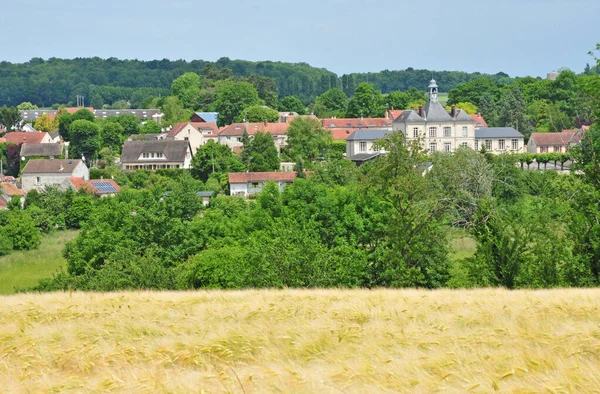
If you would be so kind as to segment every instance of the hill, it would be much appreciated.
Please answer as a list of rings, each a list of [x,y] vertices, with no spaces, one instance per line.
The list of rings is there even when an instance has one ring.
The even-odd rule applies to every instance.
[[[225,57],[213,62],[198,60],[191,61],[166,59],[149,61],[109,59],[94,58],[54,59],[34,58],[25,63],[0,62],[0,105],[15,106],[23,102],[30,102],[41,107],[74,102],[78,94],[84,96],[87,104],[98,107],[103,103],[113,103],[119,100],[129,101],[132,107],[143,107],[146,98],[169,95],[172,81],[187,71],[205,75],[225,70],[231,75],[241,77],[254,75],[273,78],[280,98],[290,95],[296,96],[306,102],[312,100],[318,95],[333,87],[340,87],[349,95],[353,94],[355,86],[361,82],[371,82],[384,93],[394,90],[405,90],[413,87],[423,91],[434,74],[442,90],[446,92],[459,84],[484,75],[479,73],[468,73],[457,71],[439,71],[409,69],[396,71],[385,70],[378,73],[357,73],[339,76],[323,68],[316,68],[304,63],[290,63],[271,61],[254,62],[241,60],[232,60]],[[506,78],[507,74],[499,73],[490,77],[495,80]]]
[[[490,392],[494,390],[528,392],[591,392],[600,387],[600,376],[597,372],[600,349],[600,289],[579,290],[526,291],[482,290],[471,291],[357,290],[198,292],[165,292],[24,294],[0,297],[0,381],[4,389],[14,392],[84,391],[145,392],[425,392]]]

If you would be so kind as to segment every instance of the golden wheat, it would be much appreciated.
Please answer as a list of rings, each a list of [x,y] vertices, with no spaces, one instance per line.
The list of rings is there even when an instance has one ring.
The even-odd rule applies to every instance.
[[[275,290],[228,292],[155,292],[26,294],[0,297],[0,392],[7,392],[219,392],[304,392],[308,393],[423,392],[600,392],[600,290],[515,291],[495,290],[454,291],[380,290]]]

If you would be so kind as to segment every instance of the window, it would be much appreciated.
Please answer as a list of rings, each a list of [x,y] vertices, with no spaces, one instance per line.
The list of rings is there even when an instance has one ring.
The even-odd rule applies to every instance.
[[[468,135],[468,128],[465,126],[463,126],[462,129],[462,137],[467,137]]]
[[[559,152],[561,151],[561,147],[559,146],[555,146],[554,148],[554,152]]]
[[[378,152],[380,151],[380,149],[378,145],[376,144],[378,143],[373,143],[372,148],[373,151]]]
[[[444,127],[443,132],[444,137],[451,137],[451,127]]]
[[[512,138],[511,143],[512,150],[518,150],[519,148],[518,143],[518,139],[513,139]]]
[[[39,177],[36,177],[36,185],[41,185],[41,177],[37,176]]]
[[[429,149],[430,153],[433,153],[437,151],[437,144],[435,143],[430,143],[429,145]]]
[[[467,148],[468,147],[468,143],[466,142],[464,142],[461,144],[463,148]]]
[[[429,130],[429,138],[436,138],[437,136],[437,128],[435,127],[430,127]]]
[[[485,139],[485,146],[486,150],[490,151],[492,148],[492,140],[487,139],[486,141]]]
[[[503,139],[499,139],[498,142],[498,149],[500,150],[504,150],[505,148],[505,140]]]
[[[475,140],[474,145],[474,150],[479,150],[479,141],[477,140]]]
[[[540,153],[544,153],[547,152],[547,147],[545,146],[540,146]]]
[[[451,150],[451,143],[444,143],[444,152],[450,152]]]
[[[413,130],[413,138],[418,138],[419,136],[419,131],[418,127],[414,127]]]
[[[359,143],[359,152],[366,152],[367,148],[367,144],[366,141],[362,141],[360,142]]]
[[[187,141],[189,140],[189,137],[184,137],[184,140]]]
[[[258,182],[252,182],[252,188],[258,188],[259,185]]]

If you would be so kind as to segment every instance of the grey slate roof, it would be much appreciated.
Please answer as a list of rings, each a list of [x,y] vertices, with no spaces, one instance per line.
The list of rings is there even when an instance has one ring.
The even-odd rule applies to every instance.
[[[24,143],[21,148],[20,156],[24,157],[39,156],[43,157],[56,156],[60,156],[62,153],[62,145],[57,143]]]
[[[154,141],[126,141],[123,146],[121,157],[121,162],[126,163],[139,163],[168,162],[184,162],[187,153],[190,148],[189,141],[173,140],[156,140]],[[152,159],[138,160],[138,159],[142,153],[162,153],[166,159],[161,159],[157,158],[153,160]]]
[[[348,157],[349,160],[362,163],[363,162],[374,159],[379,156],[384,154],[382,153],[379,152],[375,153],[361,153]]]
[[[424,119],[418,115],[417,111],[413,110],[406,110],[392,122],[397,123],[404,122],[415,123],[420,122],[425,123],[425,119]]]
[[[393,132],[389,130],[371,129],[359,129],[350,135],[345,141],[368,140],[375,140],[384,138],[387,134],[391,134]]]
[[[23,174],[38,173],[49,173],[68,174],[72,174],[75,169],[82,161],[78,159],[65,159],[61,160],[57,159],[32,159],[27,163],[22,172]]]
[[[466,123],[475,123],[475,120],[464,111],[462,110],[457,110],[455,119],[457,122]]]
[[[523,135],[512,127],[494,127],[492,128],[479,128],[475,129],[475,138],[523,138]]]
[[[154,120],[153,115],[159,115],[161,112],[157,109],[129,109],[117,110],[101,109],[97,109],[93,111],[95,116],[98,118],[103,118],[121,115],[134,115],[137,119],[146,120]]]
[[[427,122],[452,122],[453,119],[443,106],[437,101],[430,101],[425,105],[424,110],[425,114],[425,118]]]

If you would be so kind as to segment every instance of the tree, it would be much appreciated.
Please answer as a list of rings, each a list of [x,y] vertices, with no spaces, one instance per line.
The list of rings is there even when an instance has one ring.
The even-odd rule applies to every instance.
[[[319,158],[327,157],[332,140],[330,131],[323,128],[322,124],[319,120],[311,118],[296,118],[290,123],[287,134],[288,138],[288,147],[292,159],[296,161],[301,160],[305,163],[309,163]]]
[[[39,107],[29,102],[22,102],[21,104],[17,105],[17,109],[20,111],[31,110],[37,110],[38,108]]]
[[[174,80],[171,86],[171,95],[178,97],[184,108],[189,109],[197,109],[197,103],[200,90],[201,78],[200,76],[193,72],[186,72],[178,78]]]
[[[227,145],[218,144],[211,140],[197,149],[196,153],[192,159],[192,165],[191,174],[196,178],[205,182],[211,174],[216,173],[225,174],[229,172],[239,172],[244,171],[244,166],[240,160],[231,150]]]
[[[358,84],[355,90],[354,95],[350,100],[346,111],[346,116],[351,118],[366,117],[382,117],[384,113],[385,109],[382,96],[380,91],[374,89],[373,85],[365,82]]]
[[[55,131],[58,127],[58,123],[57,118],[51,119],[47,113],[43,113],[37,118],[35,122],[34,127],[37,131],[46,132],[51,132]]]
[[[73,121],[78,120],[86,120],[92,122],[96,120],[94,113],[87,109],[83,108],[78,110],[73,114]]]
[[[277,91],[277,85],[275,79],[259,75],[250,75],[247,79],[255,88],[257,90],[258,96],[266,105],[272,108],[276,108],[278,96]]]
[[[257,91],[253,85],[248,82],[237,82],[230,80],[220,81],[217,84],[216,98],[214,103],[215,111],[219,113],[218,121],[218,125],[222,126],[230,124],[240,115],[245,108],[252,106],[261,104]]]
[[[457,109],[460,109],[471,115],[477,113],[477,106],[469,102],[460,102],[455,105]],[[447,109],[451,109],[448,106]]]
[[[511,85],[502,95],[502,97],[499,103],[499,125],[505,127],[513,127],[519,131],[528,139],[531,132],[526,121],[525,113],[526,109],[526,104],[520,88],[516,85]]]
[[[140,121],[135,115],[131,114],[118,114],[120,115],[110,117],[106,119],[106,122],[110,122],[117,123],[122,127],[124,136],[128,136],[134,134],[140,133]]]
[[[277,122],[279,119],[279,112],[273,109],[263,106],[258,105],[254,105],[245,108],[237,117],[235,120],[238,122],[246,121],[249,122],[262,122],[266,121],[271,122]]]
[[[275,171],[279,170],[280,164],[277,149],[274,143],[273,136],[268,133],[262,133],[255,133],[249,144],[248,149],[244,148],[244,156],[247,161],[247,167],[248,171],[255,172]]]
[[[410,100],[409,96],[405,93],[400,91],[393,91],[385,96],[385,103],[387,109],[406,109],[408,105]]]
[[[312,110],[318,118],[324,118],[336,116],[337,117],[343,117],[346,111],[348,100],[345,93],[341,90],[337,88],[332,88],[316,98],[316,100]]]
[[[64,141],[70,141],[70,136],[69,134],[70,126],[73,121],[73,115],[69,114],[64,108],[60,107],[57,112],[55,118],[58,124],[59,135],[63,138]]]
[[[280,100],[278,107],[279,111],[286,112],[294,112],[300,115],[306,115],[306,108],[302,102],[297,97],[293,96],[287,96]]]
[[[159,100],[159,107],[164,115],[163,119],[163,123],[168,124],[175,124],[181,122],[188,121],[192,115],[193,111],[185,109],[178,97],[174,96],[169,96]]]
[[[147,120],[141,127],[140,129],[140,133],[143,134],[159,134],[161,133],[161,129],[160,125],[155,122],[151,120]]]
[[[27,212],[19,210],[12,210],[1,214],[6,216],[6,219],[0,218],[0,234],[5,234],[7,238],[11,241],[14,250],[29,250],[37,248],[40,243],[40,232],[35,226],[31,217]],[[2,224],[5,220],[5,224],[3,227]]]
[[[10,107],[4,106],[0,108],[0,126],[2,126],[8,131],[12,131],[19,126],[22,120],[21,115],[19,111],[16,107]]]
[[[459,85],[449,91],[447,105],[456,104],[460,102],[469,102],[479,106],[484,95],[489,94],[493,100],[498,100],[500,97],[500,90],[496,83],[491,79],[487,77],[479,77],[481,78],[474,79]]]
[[[119,152],[124,139],[123,132],[123,127],[119,123],[113,122],[104,122],[101,127],[101,131],[102,147],[106,147],[111,149],[112,151]]]
[[[102,146],[102,137],[98,125],[88,120],[74,120],[70,127],[69,133],[71,141],[71,147],[70,151],[77,157],[85,156],[86,161],[96,158],[98,152]]]

